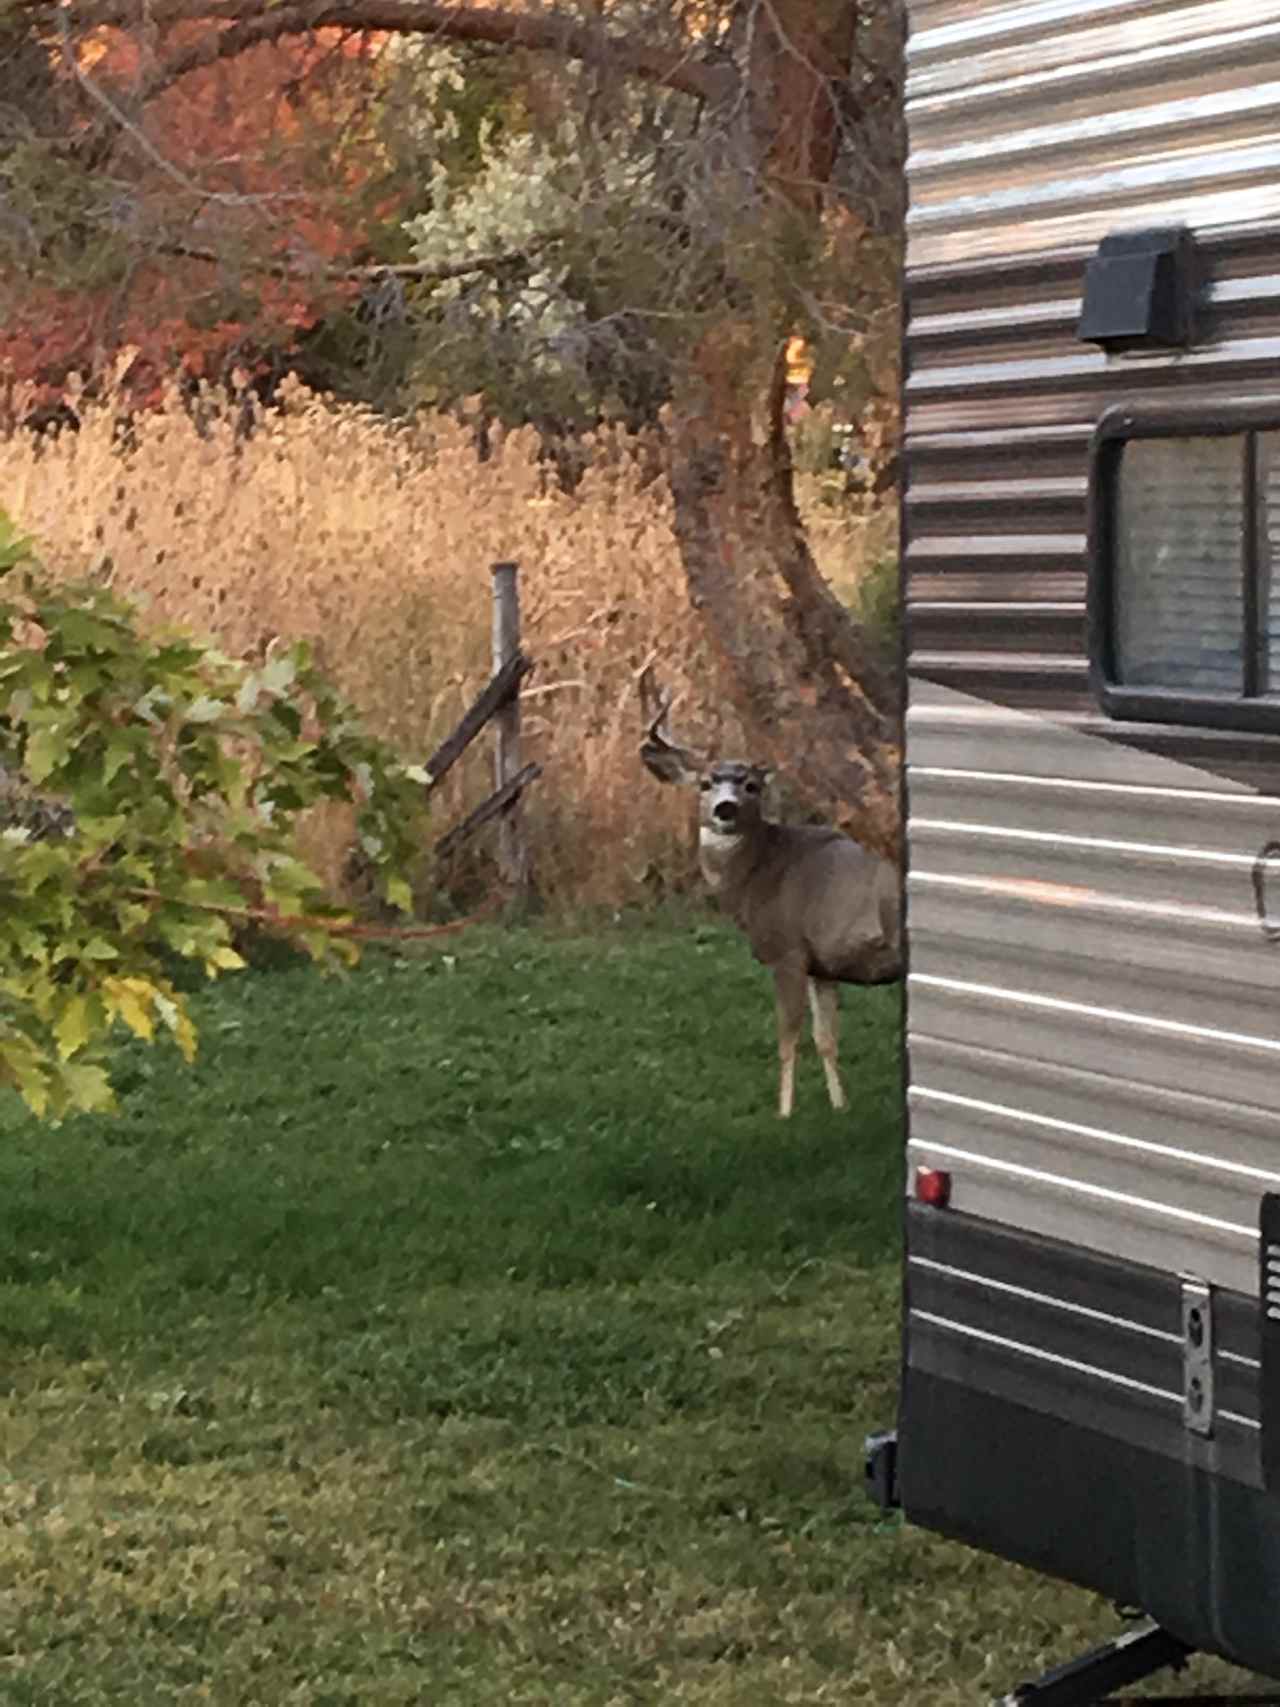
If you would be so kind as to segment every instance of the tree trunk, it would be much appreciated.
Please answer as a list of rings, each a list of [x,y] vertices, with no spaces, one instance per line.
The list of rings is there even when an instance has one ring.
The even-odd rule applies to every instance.
[[[893,858],[898,850],[899,693],[895,675],[827,585],[814,562],[797,509],[784,423],[786,339],[799,325],[796,284],[803,284],[803,253],[821,239],[821,222],[839,141],[837,91],[852,62],[856,0],[775,0],[753,11],[747,112],[752,179],[748,194],[755,226],[750,264],[739,269],[737,295],[750,305],[744,313],[731,308],[702,338],[694,361],[679,379],[673,408],[672,487],[678,539],[692,602],[702,613],[724,665],[724,688],[769,761],[786,770],[830,819]]]
[[[701,612],[723,667],[724,689],[760,747],[751,757],[766,760],[795,779],[816,807],[858,839],[894,858],[898,847],[898,741],[896,684],[861,630],[831,592],[813,561],[794,502],[789,452],[781,423],[786,369],[780,350],[745,351],[749,329],[719,326],[703,340],[697,372],[686,376],[673,412],[671,476],[677,535],[692,603]]]

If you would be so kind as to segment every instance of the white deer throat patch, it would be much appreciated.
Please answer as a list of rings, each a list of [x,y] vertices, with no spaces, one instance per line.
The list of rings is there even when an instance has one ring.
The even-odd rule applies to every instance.
[[[721,887],[727,866],[741,845],[742,838],[740,834],[722,832],[704,824],[699,831],[699,861],[704,879],[713,891]]]

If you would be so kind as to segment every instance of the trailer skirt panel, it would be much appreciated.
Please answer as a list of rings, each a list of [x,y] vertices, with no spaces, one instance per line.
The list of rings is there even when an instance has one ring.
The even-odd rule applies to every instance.
[[[1261,1339],[1257,1301],[1216,1287],[1211,1293],[1213,1406],[1208,1433],[1187,1422],[1184,1278],[959,1213],[911,1203],[908,1208],[907,1335],[899,1465],[904,1510],[915,1522],[1139,1606],[1179,1638],[1262,1671],[1280,1671],[1280,1624],[1265,1585],[1280,1581],[1280,1501],[1264,1490],[1259,1381]]]
[[[1274,1586],[1280,1579],[1280,1502],[1244,1484],[1106,1433],[976,1389],[967,1383],[911,1369],[905,1382],[900,1471],[904,1511],[917,1524],[1136,1606],[1185,1643],[1265,1674],[1280,1675],[1280,1621],[1276,1615]]]

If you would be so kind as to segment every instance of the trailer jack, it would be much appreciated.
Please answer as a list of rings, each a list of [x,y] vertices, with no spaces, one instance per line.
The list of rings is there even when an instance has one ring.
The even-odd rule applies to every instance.
[[[1145,1621],[1128,1633],[1044,1674],[1039,1680],[1022,1684],[1000,1700],[996,1707],[1089,1707],[1104,1702],[1117,1691],[1169,1666],[1180,1670],[1193,1650],[1151,1621]]]

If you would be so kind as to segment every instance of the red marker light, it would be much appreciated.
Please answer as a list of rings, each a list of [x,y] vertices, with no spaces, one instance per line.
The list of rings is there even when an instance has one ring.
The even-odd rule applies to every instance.
[[[951,1191],[951,1175],[947,1171],[924,1167],[916,1169],[915,1180],[915,1195],[918,1200],[931,1206],[941,1208],[949,1205]]]

